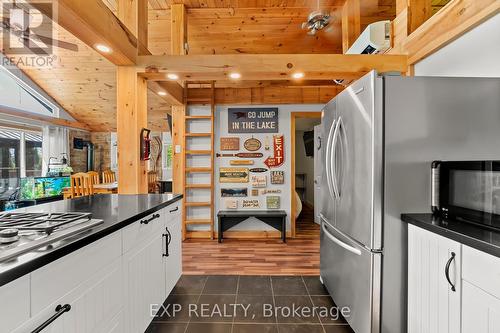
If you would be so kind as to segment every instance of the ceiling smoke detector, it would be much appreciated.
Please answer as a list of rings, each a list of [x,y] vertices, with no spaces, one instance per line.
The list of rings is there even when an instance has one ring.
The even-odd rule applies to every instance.
[[[307,22],[303,22],[302,25],[302,29],[307,29],[309,35],[315,35],[318,31],[323,29],[329,25],[331,17],[330,13],[328,11],[320,10],[316,10],[318,11],[314,11],[309,14]]]

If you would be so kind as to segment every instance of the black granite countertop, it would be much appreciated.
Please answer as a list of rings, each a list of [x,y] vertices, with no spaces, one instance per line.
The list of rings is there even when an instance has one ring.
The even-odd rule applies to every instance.
[[[445,219],[428,214],[402,214],[401,217],[404,222],[411,224],[430,231],[440,235],[459,242],[463,244],[496,256],[500,258],[500,232],[491,231],[465,222],[447,219]]]
[[[104,220],[102,224],[75,236],[68,240],[61,241],[52,249],[39,252],[35,251],[23,254],[12,260],[0,263],[0,286],[12,281],[39,268],[110,234],[134,222],[181,199],[183,195],[161,194],[126,195],[111,194],[106,195],[102,194],[89,197],[84,197],[68,200],[63,200],[20,209],[20,211],[39,212],[92,212],[92,218]]]

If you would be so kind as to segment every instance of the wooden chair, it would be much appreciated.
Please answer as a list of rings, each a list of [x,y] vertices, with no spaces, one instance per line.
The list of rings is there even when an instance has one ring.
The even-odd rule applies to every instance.
[[[106,170],[102,172],[102,175],[103,183],[112,183],[116,181],[116,177],[115,173],[111,170]]]
[[[156,193],[157,188],[158,184],[157,179],[157,172],[155,171],[149,171],[147,175],[148,183],[148,193]]]
[[[74,198],[84,196],[93,195],[94,193],[93,184],[91,176],[85,173],[78,173],[71,175],[70,179],[71,183],[71,197]]]
[[[92,183],[93,185],[98,184],[100,184],[100,180],[99,173],[95,171],[88,171],[86,174],[90,176],[92,181]]]

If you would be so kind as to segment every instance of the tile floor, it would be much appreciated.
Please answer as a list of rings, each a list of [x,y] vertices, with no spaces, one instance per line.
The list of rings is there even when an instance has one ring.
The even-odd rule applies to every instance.
[[[330,309],[335,306],[317,276],[208,276],[183,275],[180,280],[147,330],[148,333],[195,333],[199,332],[208,333],[298,333],[302,332],[342,333],[353,332],[343,318],[339,319],[336,313],[330,315],[320,309]],[[293,310],[294,305],[300,315],[289,315]],[[313,307],[318,307],[314,315],[306,311],[312,311]]]

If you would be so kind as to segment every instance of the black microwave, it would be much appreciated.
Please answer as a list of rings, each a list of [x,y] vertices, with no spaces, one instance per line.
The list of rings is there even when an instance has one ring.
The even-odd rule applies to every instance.
[[[432,189],[431,198],[432,212],[444,218],[453,219],[471,223],[489,229],[500,231],[500,161],[433,161],[431,168]]]

